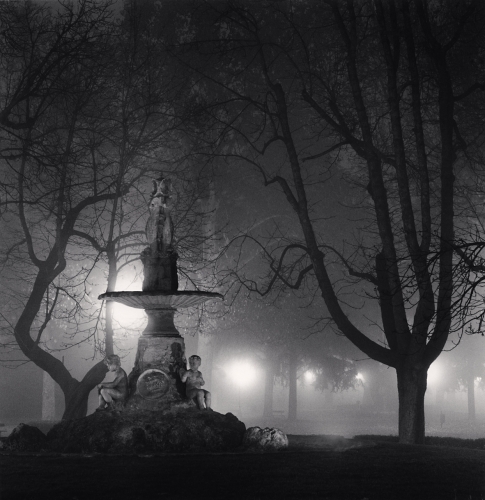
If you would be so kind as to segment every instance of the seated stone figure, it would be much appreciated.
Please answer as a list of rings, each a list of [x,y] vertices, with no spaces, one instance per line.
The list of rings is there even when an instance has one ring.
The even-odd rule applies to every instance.
[[[194,355],[189,358],[189,364],[190,368],[188,371],[181,367],[180,374],[182,382],[186,383],[186,396],[190,399],[195,398],[199,409],[204,409],[211,410],[211,396],[210,392],[201,388],[205,383],[201,373],[198,369],[201,364],[201,359],[198,355]]]
[[[110,382],[103,382],[97,385],[99,397],[99,405],[96,411],[103,411],[111,408],[114,401],[122,401],[126,398],[128,389],[128,380],[126,372],[121,367],[121,362],[119,356],[115,355],[110,355],[104,360],[110,372],[114,372],[115,378]]]

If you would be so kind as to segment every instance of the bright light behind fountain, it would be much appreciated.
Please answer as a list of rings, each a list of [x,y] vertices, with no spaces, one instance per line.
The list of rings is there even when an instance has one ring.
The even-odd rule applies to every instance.
[[[115,302],[113,305],[113,317],[114,321],[124,328],[128,329],[132,329],[139,328],[140,324],[145,323],[146,321],[146,315],[143,309],[135,309],[120,303]]]
[[[121,328],[129,330],[139,330],[141,325],[145,323],[147,318],[144,310],[133,308],[119,302],[113,301],[113,321]],[[139,289],[139,277],[136,272],[129,270],[131,271],[124,272],[118,276],[116,288],[120,290],[127,291]]]

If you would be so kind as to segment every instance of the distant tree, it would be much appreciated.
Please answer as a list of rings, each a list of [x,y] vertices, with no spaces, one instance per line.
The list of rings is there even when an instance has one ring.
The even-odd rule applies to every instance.
[[[316,335],[312,328],[311,316],[315,309],[297,300],[290,294],[283,295],[274,303],[241,294],[229,307],[222,320],[216,323],[214,335],[217,339],[217,349],[236,356],[249,356],[258,361],[265,374],[264,385],[264,399],[263,414],[269,418],[273,416],[273,388],[275,383],[281,383],[288,387],[289,395],[288,420],[297,420],[297,390],[298,382],[307,370],[311,370],[315,376],[315,388],[319,390],[329,389],[334,391],[345,390],[355,385],[357,371],[351,359],[351,354],[332,332]]]
[[[470,424],[476,424],[475,383],[483,389],[485,380],[485,363],[483,360],[483,343],[479,337],[473,336],[462,340],[456,353],[455,364],[455,373],[457,374],[459,383],[467,392],[467,399],[468,419]]]
[[[485,362],[483,359],[483,349],[484,345],[481,337],[469,331],[468,333],[464,333],[459,344],[452,350],[447,355],[443,360],[440,359],[440,373],[439,380],[435,381],[435,386],[444,396],[444,392],[461,391],[466,391],[467,395],[467,407],[469,424],[474,425],[476,422],[476,388],[485,389]]]
[[[467,391],[469,420],[472,425],[476,421],[475,410],[475,382],[479,381],[478,386],[484,388],[485,366],[482,360],[485,344],[485,312],[483,306],[485,295],[484,289],[485,271],[485,225],[485,213],[483,209],[483,203],[484,195],[480,167],[483,162],[483,147],[473,151],[472,161],[474,168],[466,169],[457,176],[458,193],[469,201],[466,210],[457,231],[454,247],[456,257],[454,273],[456,286],[459,291],[455,300],[455,309],[461,321],[460,345],[456,347],[456,341],[454,348],[449,357],[450,374],[444,384],[445,388],[458,389],[463,389]]]

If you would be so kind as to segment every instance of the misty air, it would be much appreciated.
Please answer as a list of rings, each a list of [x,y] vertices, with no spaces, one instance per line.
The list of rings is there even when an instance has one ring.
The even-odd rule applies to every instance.
[[[478,0],[43,0],[0,2],[0,498],[59,499],[231,498],[420,499],[484,499],[485,491],[485,2]]]

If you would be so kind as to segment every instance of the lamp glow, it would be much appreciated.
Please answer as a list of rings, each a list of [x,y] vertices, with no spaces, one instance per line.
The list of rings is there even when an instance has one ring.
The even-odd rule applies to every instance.
[[[113,305],[113,318],[120,326],[128,328],[139,325],[141,322],[146,320],[146,315],[143,309],[135,309],[122,304],[114,302]]]
[[[255,368],[247,361],[238,361],[234,363],[226,370],[232,381],[242,388],[251,385],[255,381],[257,373]]]
[[[304,374],[305,380],[306,382],[311,384],[312,383],[316,380],[316,376],[315,375],[311,370],[307,370]]]
[[[435,363],[432,363],[428,370],[427,377],[427,383],[430,384],[434,384],[438,382],[442,375],[442,371],[440,366]]]

